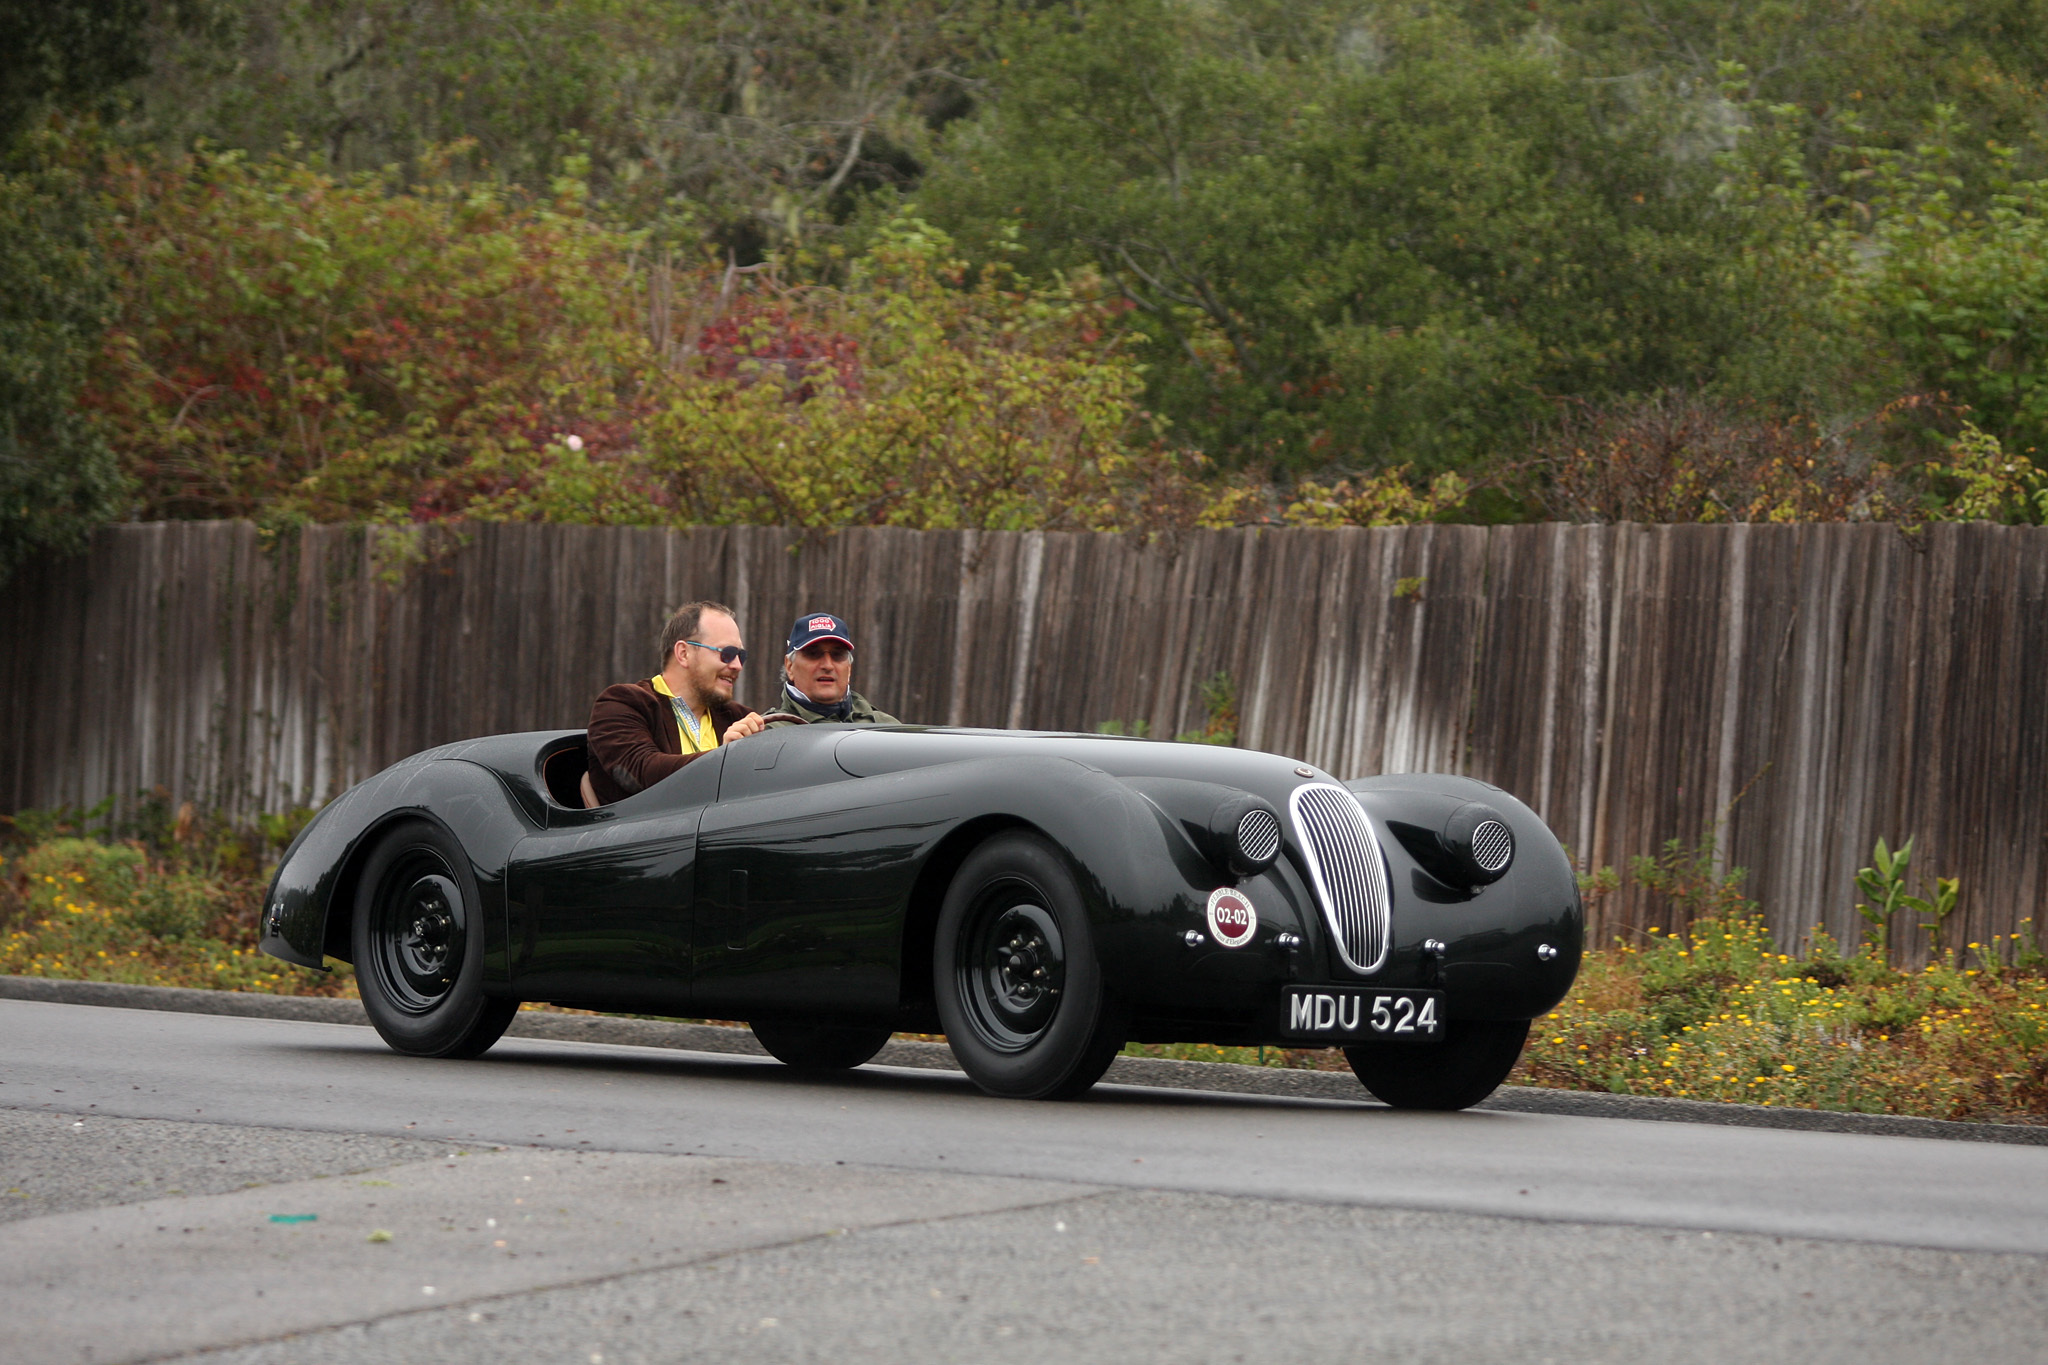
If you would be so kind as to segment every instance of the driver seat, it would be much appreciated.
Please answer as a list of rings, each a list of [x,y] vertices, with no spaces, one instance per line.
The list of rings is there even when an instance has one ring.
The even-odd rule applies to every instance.
[[[589,773],[585,771],[580,776],[579,789],[584,809],[596,809],[601,804],[599,800]]]

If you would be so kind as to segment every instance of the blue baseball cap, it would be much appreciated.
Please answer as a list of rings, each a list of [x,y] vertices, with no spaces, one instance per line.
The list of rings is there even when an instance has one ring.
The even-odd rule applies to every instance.
[[[848,627],[842,619],[834,615],[823,613],[801,616],[792,627],[786,653],[794,653],[819,640],[836,639],[852,650],[853,644]]]

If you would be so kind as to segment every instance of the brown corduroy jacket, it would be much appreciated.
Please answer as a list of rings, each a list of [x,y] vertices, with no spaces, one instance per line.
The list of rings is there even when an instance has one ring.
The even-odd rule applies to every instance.
[[[681,752],[681,741],[670,699],[654,691],[651,679],[611,685],[594,702],[588,728],[588,771],[599,802],[607,805],[644,790],[677,771],[700,755]],[[713,731],[722,741],[727,728],[752,710],[737,702],[719,702],[709,708]]]

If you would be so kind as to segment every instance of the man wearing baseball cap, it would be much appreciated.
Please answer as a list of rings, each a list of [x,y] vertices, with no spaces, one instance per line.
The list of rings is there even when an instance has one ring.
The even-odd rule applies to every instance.
[[[893,725],[903,723],[893,716],[877,711],[867,699],[851,689],[853,647],[850,631],[842,619],[830,613],[810,613],[798,618],[791,630],[785,659],[783,690],[777,709],[814,723],[826,722]],[[789,722],[769,722],[771,727]]]

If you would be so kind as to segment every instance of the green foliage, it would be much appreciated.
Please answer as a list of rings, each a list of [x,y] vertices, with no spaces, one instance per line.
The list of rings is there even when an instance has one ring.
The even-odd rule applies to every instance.
[[[1907,899],[1907,905],[1921,915],[1921,926],[1928,930],[1932,950],[1937,954],[1943,951],[1943,933],[1945,922],[1955,909],[1959,894],[1960,878],[1949,877],[1935,879],[1935,896],[1931,899],[1915,897]]]
[[[1246,0],[1201,7],[1152,2],[1020,16],[1005,33],[999,102],[953,131],[921,194],[926,206],[979,250],[994,251],[1000,225],[1014,225],[1026,259],[1050,268],[1093,264],[1133,308],[1132,323],[1150,338],[1151,399],[1205,450],[1240,460],[1378,465],[1397,457],[1436,470],[1500,449],[1542,414],[1541,392],[1620,393],[1710,377],[1726,355],[1748,344],[1755,309],[1785,290],[1744,248],[1762,220],[1749,206],[1719,198],[1712,163],[1667,154],[1670,112],[1652,91],[1628,98],[1580,80],[1538,45],[1484,43],[1456,23],[1334,3],[1284,10]]]
[[[1675,838],[1667,841],[1656,856],[1638,855],[1630,860],[1630,877],[1640,887],[1667,899],[1680,916],[1681,924],[1695,919],[1750,914],[1755,907],[1740,891],[1748,870],[1738,867],[1716,871],[1717,839],[1711,834],[1691,843]]]
[[[642,428],[648,469],[673,492],[679,515],[696,523],[761,522],[798,526],[895,525],[920,527],[1146,529],[1192,495],[1176,455],[1150,442],[1136,399],[1142,379],[1100,310],[1069,286],[1042,288],[1005,267],[989,267],[971,279],[946,234],[905,216],[882,226],[870,250],[851,262],[843,289],[763,290],[700,333],[698,364],[667,377]]]
[[[1858,870],[1856,877],[1857,890],[1869,899],[1856,905],[1857,912],[1872,926],[1873,943],[1881,955],[1888,955],[1891,944],[1891,924],[1898,910],[1909,907],[1906,876],[1910,862],[1913,840],[1909,839],[1894,852],[1880,836],[1874,848],[1872,865]]]
[[[1405,525],[1443,519],[1464,506],[1470,487],[1467,480],[1455,472],[1441,473],[1422,490],[1411,486],[1408,465],[1403,465],[1376,473],[1355,475],[1328,485],[1307,479],[1296,484],[1282,518],[1288,525],[1332,527]],[[1398,581],[1396,597],[1419,595],[1422,579]]]
[[[83,810],[66,806],[51,808],[25,808],[10,815],[0,815],[0,825],[6,826],[7,833],[0,846],[18,849],[58,839],[99,835],[111,837],[112,813],[115,802],[111,795]]]
[[[684,521],[1006,526],[1369,525],[1510,518],[2041,520],[2048,497],[2033,463],[2048,417],[2040,90],[2048,79],[2048,0],[1766,3],[1471,0],[1165,0],[1021,6],[994,0],[504,0],[60,0],[1,16],[0,118],[22,128],[97,108],[119,148],[107,178],[9,180],[0,210],[0,566],[118,513],[428,521],[471,515],[650,524]],[[119,317],[93,382],[79,378],[101,347],[110,287]],[[110,442],[140,490],[133,508],[100,442]],[[16,167],[82,166],[78,148]]]
[[[123,902],[135,896],[139,871],[146,861],[140,848],[75,837],[63,837],[34,845],[20,860],[19,873],[27,882],[26,900],[31,910],[49,914],[59,894]]]
[[[1948,445],[1944,460],[1927,462],[1921,467],[1929,486],[1921,508],[1930,519],[1966,521],[1978,520],[2025,524],[2048,523],[2048,474],[2025,455],[2008,454],[1998,439],[1965,420],[1961,433]]]
[[[1966,135],[1947,108],[1940,109],[1923,142],[1904,153],[1876,147],[1861,149],[1866,165],[1852,175],[1867,184],[1874,221],[1866,235],[1845,224],[1854,246],[1868,255],[1869,264],[1844,275],[1843,287],[1867,326],[1890,342],[1923,384],[1943,390],[1969,410],[1975,425],[2026,452],[2048,443],[2048,305],[2048,182],[2012,180],[2010,152],[2001,150],[1983,187],[1992,189],[1988,202],[1974,207],[1954,146]]]
[[[80,549],[92,528],[120,514],[123,489],[115,458],[94,423],[78,407],[110,310],[109,282],[93,247],[94,206],[78,173],[49,156],[46,145],[18,171],[0,173],[0,583],[29,554],[44,550],[68,552]]]
[[[219,815],[199,816],[186,804],[168,823],[154,817],[146,807],[131,828],[154,831],[162,844],[61,835],[35,840],[12,858],[0,857],[0,974],[298,994],[338,994],[350,989],[353,977],[345,966],[332,975],[313,972],[262,956],[257,947],[257,914],[274,842],[258,831],[232,829]],[[43,819],[14,819],[15,832],[68,822],[63,813],[46,813]]]
[[[1203,682],[1200,691],[1206,717],[1203,729],[1176,734],[1176,742],[1231,746],[1236,744],[1240,725],[1236,684],[1228,672],[1219,670]]]
[[[2048,14],[2039,0],[1895,0],[1879,6],[1852,0],[1691,0],[1647,6],[1627,0],[1546,0],[1532,11],[1525,0],[1465,0],[1454,7],[1494,41],[1548,41],[1585,75],[1684,92],[1707,119],[1728,117],[1718,102],[1794,105],[1824,117],[1853,112],[1864,132],[1849,138],[1826,126],[1816,128],[1794,151],[1817,173],[1847,143],[1910,147],[1930,107],[1950,102],[1983,137],[2017,145],[2039,137],[2039,91],[2048,74]],[[1730,65],[1738,76],[1723,89]]]
[[[1203,521],[1218,498],[1192,476],[1201,461],[1168,448],[1136,404],[1142,379],[1111,319],[1076,285],[1038,285],[1003,267],[970,273],[944,234],[907,215],[884,223],[838,287],[782,285],[773,273],[646,263],[642,237],[587,217],[583,181],[563,178],[548,201],[446,180],[407,189],[373,176],[332,177],[299,160],[218,154],[157,166],[117,162],[111,252],[124,271],[123,305],[92,400],[136,480],[147,514],[401,521],[457,517],[609,523],[1131,529]]]
[[[1793,522],[1881,519],[1911,508],[1893,466],[1877,456],[1890,444],[1912,437],[1911,423],[1929,406],[1915,397],[1887,404],[1866,420],[1824,428],[1810,419],[1787,419],[1694,393],[1669,392],[1602,408],[1580,403],[1562,404],[1558,420],[1510,474],[1530,504],[1556,520],[1615,522]]]
[[[1928,931],[1931,949],[1938,955],[1943,951],[1943,926],[1958,904],[1960,879],[1936,877],[1932,898],[1909,894],[1907,889],[1913,842],[1910,838],[1893,851],[1880,837],[1873,851],[1872,865],[1857,871],[1856,887],[1869,901],[1857,903],[1857,911],[1872,925],[1873,946],[1880,955],[1888,955],[1891,947],[1891,925],[1901,910],[1917,915],[1917,924]]]
[[[53,107],[86,113],[105,108],[111,96],[148,69],[146,25],[150,7],[147,0],[17,0],[0,8],[0,129],[0,152]]]
[[[120,310],[92,400],[138,486],[145,516],[261,516],[269,520],[433,517],[467,490],[444,491],[440,480],[466,480],[471,467],[589,421],[612,422],[649,348],[637,328],[630,236],[585,219],[580,182],[563,180],[552,200],[529,204],[483,186],[441,181],[413,193],[395,192],[378,177],[333,178],[298,160],[220,153],[155,165],[118,161],[108,179],[114,215],[107,251],[122,277]]]
[[[223,21],[199,31],[160,31],[158,72],[146,86],[147,128],[178,146],[199,139],[267,154],[286,149],[296,136],[343,172],[413,164],[439,146],[465,140],[477,145],[481,178],[542,191],[579,156],[600,199],[618,213],[692,247],[707,233],[747,265],[769,248],[803,245],[850,217],[865,193],[915,184],[933,125],[972,107],[960,68],[977,46],[988,4],[972,0],[868,0],[827,6],[796,0],[534,0],[489,5],[476,0],[219,0]]]
[[[2036,963],[2018,967],[1995,945],[1969,945],[1977,966],[1947,954],[1920,972],[1894,969],[1871,949],[1846,957],[1821,933],[1803,961],[1777,950],[1759,916],[1740,913],[1699,920],[1681,934],[1650,934],[1648,943],[1589,953],[1570,998],[1536,1026],[1515,1078],[1533,1084],[1787,1106],[2005,1122],[2048,1123],[2048,983]]]

